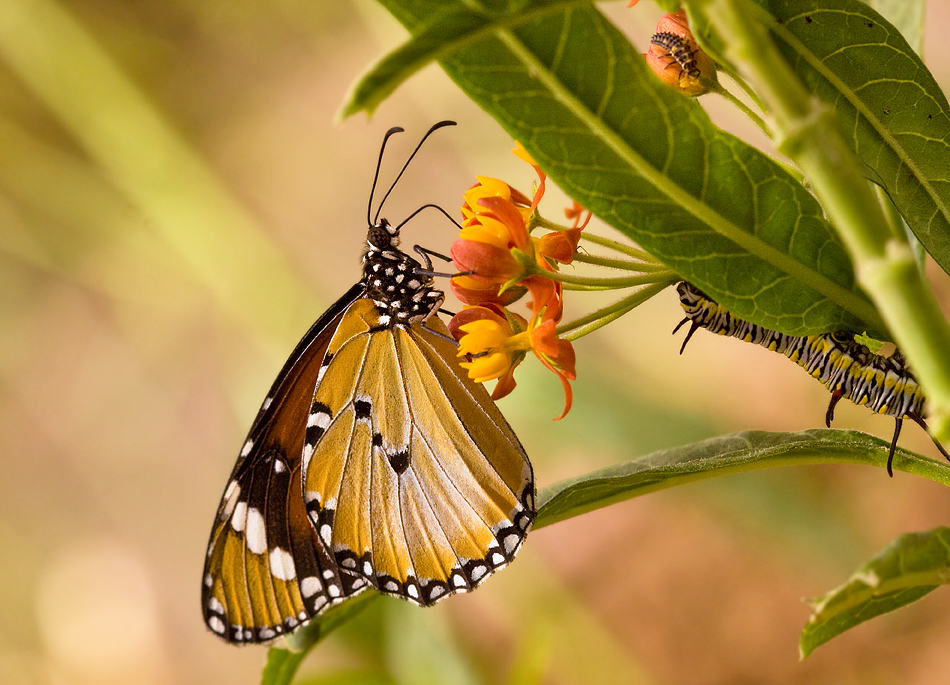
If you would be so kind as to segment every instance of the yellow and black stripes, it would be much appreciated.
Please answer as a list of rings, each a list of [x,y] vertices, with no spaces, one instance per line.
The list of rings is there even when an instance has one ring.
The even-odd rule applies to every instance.
[[[831,391],[832,395],[826,414],[826,425],[830,427],[836,404],[843,398],[895,419],[896,424],[887,465],[888,473],[892,475],[892,462],[903,419],[911,419],[927,430],[923,417],[926,411],[924,394],[899,351],[890,356],[877,355],[856,340],[853,333],[846,331],[808,336],[789,336],[737,318],[693,285],[684,281],[676,286],[686,317],[673,332],[689,321],[690,328],[681,348],[681,354],[694,332],[699,328],[759,345],[786,356],[804,369]],[[938,442],[933,440],[939,451],[950,461],[950,456]]]

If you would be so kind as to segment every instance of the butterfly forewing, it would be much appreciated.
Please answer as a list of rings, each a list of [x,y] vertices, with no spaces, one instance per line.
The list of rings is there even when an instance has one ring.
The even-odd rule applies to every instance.
[[[229,481],[213,527],[205,567],[202,603],[206,623],[214,632],[230,642],[263,642],[291,631],[335,601],[357,592],[367,585],[352,576],[341,577],[336,563],[325,549],[308,518],[301,496],[301,456],[310,404],[329,343],[348,306],[363,290],[355,286],[311,328],[284,366],[257,417]]]
[[[426,324],[440,331],[436,334],[418,322],[405,326],[380,326],[372,300],[358,300],[346,320],[361,323],[339,328],[329,350],[332,360],[314,397],[314,414],[323,414],[326,431],[316,439],[304,476],[304,493],[312,519],[343,569],[362,576],[380,591],[428,605],[451,593],[469,590],[514,557],[534,516],[532,470],[522,447],[483,387],[469,380],[457,363],[455,349],[435,316]]]

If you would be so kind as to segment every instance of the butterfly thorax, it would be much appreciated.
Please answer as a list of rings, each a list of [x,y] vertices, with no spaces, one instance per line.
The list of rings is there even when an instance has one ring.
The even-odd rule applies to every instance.
[[[398,248],[399,239],[398,227],[393,226],[384,218],[369,228],[367,236],[367,248],[363,257],[363,279],[366,289],[366,296],[372,299],[379,312],[379,325],[391,327],[408,325],[415,322],[424,322],[437,311],[444,301],[444,294],[434,287],[434,278],[423,271],[422,264]]]

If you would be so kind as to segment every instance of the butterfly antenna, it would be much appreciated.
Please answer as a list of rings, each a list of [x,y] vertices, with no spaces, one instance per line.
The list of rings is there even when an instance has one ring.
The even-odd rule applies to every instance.
[[[405,130],[400,127],[392,127],[385,134],[380,150],[367,208],[367,225],[373,225],[372,212],[372,204],[380,173],[382,160],[387,143],[390,137]]]
[[[384,204],[413,159],[430,135],[438,129],[448,126],[457,125],[454,121],[445,120],[435,124],[427,131],[405,163],[401,170],[382,199],[376,213],[369,222],[370,225],[375,225],[378,220]],[[391,134],[404,130],[400,128],[393,128],[387,133],[383,143],[383,147]],[[381,149],[379,161],[377,167],[377,179],[379,172],[379,167],[381,163],[383,150]],[[374,178],[373,191],[375,191],[376,181]]]
[[[429,209],[436,209],[441,213],[460,230],[464,230],[461,224],[446,211],[445,209],[438,205],[432,204],[426,204],[416,210],[405,219],[397,226],[397,230],[400,229],[424,210]]]

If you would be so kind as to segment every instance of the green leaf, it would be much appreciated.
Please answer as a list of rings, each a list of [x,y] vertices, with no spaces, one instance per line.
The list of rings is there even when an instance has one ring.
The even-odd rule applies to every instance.
[[[918,239],[944,270],[950,273],[950,105],[933,76],[905,39],[886,19],[859,0],[758,0],[777,18],[769,25],[787,59],[812,91],[830,105],[848,142],[864,165],[869,179],[883,187]]]
[[[828,463],[870,465],[880,468],[882,477],[887,477],[885,472],[889,443],[859,432],[820,429],[794,433],[780,433],[753,431],[721,436],[693,444],[660,451],[630,462],[611,466],[544,488],[539,494],[539,508],[534,528],[538,528],[644,494],[691,482],[729,474],[782,466]],[[950,465],[898,448],[894,458],[894,469],[923,476],[950,486]]]
[[[386,607],[387,637],[385,647],[385,665],[397,683],[414,683],[438,685],[476,685],[480,680],[475,669],[475,665],[468,657],[464,648],[450,626],[448,616],[443,612],[426,612],[405,601],[392,601]]]
[[[921,598],[940,585],[950,583],[950,528],[940,527],[929,531],[901,535],[855,573],[843,584],[809,603],[812,607],[812,613],[800,639],[801,658],[806,658],[819,646],[856,625],[882,614],[895,610]]]
[[[479,35],[479,30],[488,20],[483,14],[463,8],[450,8],[428,26],[423,27],[406,43],[371,66],[351,89],[339,111],[338,119],[343,119],[363,110],[370,114],[404,81],[428,63],[437,59],[448,50],[454,49],[460,43]]]
[[[306,656],[307,652],[295,652],[287,649],[274,647],[268,651],[267,660],[261,678],[262,685],[285,685],[291,683],[301,663]]]
[[[564,190],[605,221],[618,228],[681,275],[703,288],[737,316],[783,332],[796,335],[844,329],[884,329],[875,310],[857,288],[848,256],[816,200],[780,166],[760,152],[715,127],[698,104],[667,87],[653,75],[636,49],[593,7],[570,8],[517,23],[517,28],[500,28],[488,36],[447,46],[441,64],[452,79],[525,147]],[[487,3],[434,0],[380,0],[412,32],[433,30],[429,17],[466,6],[491,15]],[[551,4],[537,1],[518,6],[524,14]]]
[[[347,95],[338,115],[340,120],[362,111],[371,114],[400,84],[429,63],[437,60],[467,43],[490,37],[495,30],[511,27],[547,13],[560,11],[563,6],[589,5],[589,0],[556,0],[523,12],[506,12],[494,16],[466,7],[451,7],[422,27],[404,44],[371,66],[359,79]]]
[[[273,647],[269,650],[266,664],[262,674],[261,685],[290,685],[300,664],[310,651],[328,635],[355,617],[381,596],[371,591],[362,593],[331,608],[324,614],[312,620],[285,639],[286,648]]]

